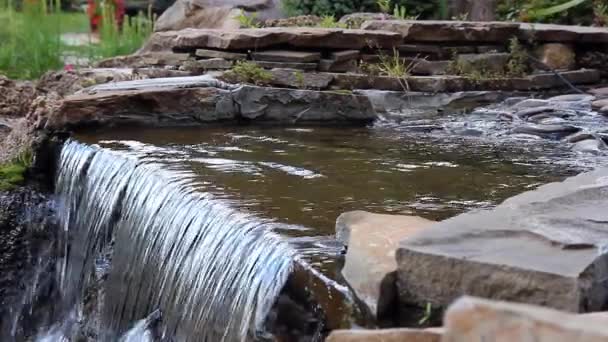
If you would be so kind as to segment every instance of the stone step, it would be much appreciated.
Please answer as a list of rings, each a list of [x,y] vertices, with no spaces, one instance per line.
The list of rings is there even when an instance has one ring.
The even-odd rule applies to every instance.
[[[299,48],[320,49],[329,49],[333,50],[346,49],[360,50],[371,46],[375,48],[392,48],[400,44],[401,40],[400,34],[392,32],[347,29],[325,28],[280,27],[278,28],[244,29],[234,30],[196,29],[186,29],[179,31],[155,32],[141,50],[141,52],[151,52],[160,51],[208,49],[233,50],[250,50],[254,51],[265,48],[276,46],[287,46]]]
[[[304,71],[313,71],[317,69],[318,65],[317,63],[298,63],[280,62],[258,61],[252,61],[252,62],[263,68],[268,69],[273,69],[277,68],[282,69],[296,69]]]
[[[275,62],[292,63],[303,63],[318,62],[321,58],[321,53],[317,52],[291,51],[285,50],[270,50],[266,51],[259,51],[251,53],[252,60],[259,61]]]
[[[248,56],[246,53],[239,53],[223,51],[216,50],[202,49],[196,49],[195,54],[197,57],[210,58],[220,58],[228,60],[246,60]]]

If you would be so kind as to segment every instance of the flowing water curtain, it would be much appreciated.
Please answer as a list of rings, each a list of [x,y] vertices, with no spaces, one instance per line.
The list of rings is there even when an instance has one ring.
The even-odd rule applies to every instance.
[[[103,322],[110,340],[125,331],[136,321],[158,308],[163,312],[163,325],[167,333],[182,341],[242,341],[264,330],[264,321],[291,271],[294,250],[273,231],[273,223],[236,211],[206,194],[194,191],[180,174],[163,171],[159,165],[140,163],[113,152],[89,147],[76,142],[67,142],[63,150],[58,181],[58,195],[66,205],[62,220],[65,234],[71,239],[61,281],[72,306],[78,298],[82,298],[91,280],[95,261],[114,238],[111,269],[105,288]]]

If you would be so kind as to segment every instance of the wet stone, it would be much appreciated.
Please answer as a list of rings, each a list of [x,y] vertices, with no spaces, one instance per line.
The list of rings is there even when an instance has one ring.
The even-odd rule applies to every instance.
[[[594,110],[598,110],[604,107],[608,106],[608,99],[599,99],[601,100],[596,100],[592,102],[591,101],[591,105]]]
[[[605,106],[598,110],[598,111],[600,114],[608,116],[608,105],[606,106]]]
[[[539,124],[526,124],[513,129],[513,133],[526,134],[536,135],[544,138],[553,139],[559,139],[577,132],[580,130],[579,128],[571,125],[563,124],[543,125]]]
[[[518,117],[524,119],[541,113],[552,112],[554,111],[554,108],[549,106],[538,106],[540,107],[536,107],[526,108],[518,111],[514,114]]]
[[[577,142],[572,146],[572,150],[578,152],[588,153],[595,154],[600,154],[602,150],[606,149],[606,144],[601,139],[597,139],[592,139],[582,140]]]
[[[604,87],[600,88],[596,88],[589,91],[589,93],[590,93],[600,99],[608,98],[608,87]]]
[[[595,98],[595,97],[591,95],[585,94],[569,94],[565,95],[561,95],[552,97],[546,100],[552,102],[558,101],[573,102],[590,102],[596,99]]]
[[[544,106],[544,107],[548,106],[549,102],[547,100],[535,99],[527,99],[513,105],[513,108],[517,109],[524,108],[528,108],[539,107]]]

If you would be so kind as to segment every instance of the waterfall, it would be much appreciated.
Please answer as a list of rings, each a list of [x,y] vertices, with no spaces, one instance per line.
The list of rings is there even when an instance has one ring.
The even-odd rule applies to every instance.
[[[159,309],[162,314],[162,333],[179,341],[242,341],[259,336],[264,330],[265,320],[290,273],[294,256],[293,248],[274,232],[275,223],[235,210],[209,194],[196,190],[185,173],[167,170],[162,164],[148,162],[117,152],[69,141],[64,145],[60,158],[56,190],[60,203],[60,221],[63,236],[61,269],[59,274],[64,312],[83,312],[79,307],[89,288],[103,280],[103,297],[99,305],[101,340],[108,341],[116,340],[136,322]]]

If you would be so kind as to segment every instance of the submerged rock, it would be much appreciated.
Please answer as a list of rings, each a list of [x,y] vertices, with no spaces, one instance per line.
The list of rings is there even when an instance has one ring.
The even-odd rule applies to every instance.
[[[597,139],[590,139],[582,140],[577,142],[572,146],[572,150],[577,152],[581,152],[595,154],[600,154],[602,150],[606,149],[606,144],[601,139]]]
[[[402,305],[417,305],[423,307],[429,302],[438,307],[445,307],[463,293],[488,298],[537,304],[574,312],[584,312],[604,309],[608,298],[608,279],[605,272],[608,259],[604,242],[608,240],[608,215],[604,209],[608,203],[605,195],[608,190],[608,168],[604,168],[570,178],[560,183],[552,183],[508,199],[493,210],[468,213],[437,223],[402,242],[397,252],[399,298]]]
[[[513,128],[513,133],[523,134],[527,134],[536,135],[545,138],[556,139],[560,139],[564,137],[580,131],[580,128],[571,125],[563,124],[526,124],[521,126]]]

